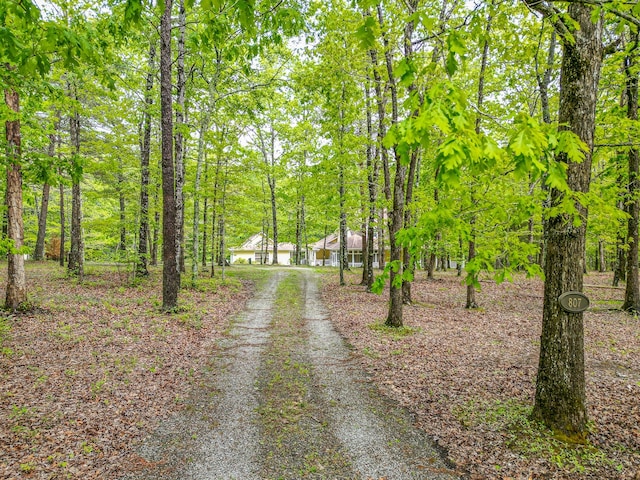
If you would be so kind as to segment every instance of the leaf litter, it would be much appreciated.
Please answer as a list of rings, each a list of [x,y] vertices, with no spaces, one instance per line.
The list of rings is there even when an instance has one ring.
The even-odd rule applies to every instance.
[[[207,368],[215,340],[224,335],[230,318],[243,307],[252,287],[239,281],[224,283],[202,278],[203,289],[181,289],[179,311],[171,316],[160,313],[160,271],[154,270],[149,278],[132,287],[127,274],[110,268],[89,267],[83,286],[64,276],[64,272],[48,265],[28,264],[28,286],[31,302],[38,306],[30,313],[6,316],[4,321],[12,327],[2,346],[0,363],[0,478],[18,478],[26,475],[32,478],[116,478],[127,469],[134,469],[144,462],[135,455],[133,447],[156,423],[182,408],[183,400]]]
[[[482,289],[477,296],[481,309],[465,310],[466,285],[453,273],[440,273],[436,280],[427,280],[421,271],[412,286],[413,305],[404,307],[404,329],[396,334],[383,327],[388,307],[388,292],[378,295],[367,293],[359,283],[362,275],[357,271],[349,275],[346,288],[339,286],[335,275],[324,275],[323,300],[337,329],[360,356],[361,362],[385,394],[415,414],[417,425],[439,441],[453,462],[473,479],[640,479],[640,328],[638,318],[619,311],[624,290],[610,288],[611,274],[592,273],[585,278],[585,291],[591,300],[591,307],[585,315],[586,382],[588,413],[591,423],[590,448],[571,449],[541,433],[527,419],[534,398],[541,326],[543,291],[543,281],[518,277],[514,283],[496,284],[492,281],[482,281]]]

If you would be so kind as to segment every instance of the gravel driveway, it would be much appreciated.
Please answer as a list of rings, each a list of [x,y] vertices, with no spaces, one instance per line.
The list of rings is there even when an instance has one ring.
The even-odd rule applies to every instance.
[[[220,345],[210,373],[192,395],[184,412],[162,424],[138,449],[139,455],[147,462],[148,468],[126,478],[132,479],[303,479],[450,479],[459,478],[445,461],[427,436],[413,427],[410,415],[381,396],[356,364],[348,347],[332,327],[319,296],[317,274],[307,269],[282,268],[271,269],[269,278],[260,286],[242,314],[237,318],[227,339]]]

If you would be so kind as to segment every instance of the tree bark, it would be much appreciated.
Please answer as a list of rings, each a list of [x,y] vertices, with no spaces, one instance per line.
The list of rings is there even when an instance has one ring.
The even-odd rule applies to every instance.
[[[65,197],[64,193],[65,193],[64,185],[62,181],[62,172],[63,171],[59,170],[59,174],[61,178],[59,185],[59,193],[60,215],[60,239],[59,262],[60,267],[64,267],[65,261],[65,243],[66,239],[65,230]]]
[[[117,176],[118,180],[117,191],[118,189],[119,203],[119,220],[120,238],[118,248],[119,252],[123,255],[126,251],[126,200],[123,186],[125,181],[123,170],[122,159],[120,159],[119,172]]]
[[[367,256],[367,269],[364,275],[364,283],[368,292],[371,292],[374,281],[373,265],[374,253],[374,239],[376,211],[378,173],[378,166],[377,155],[374,155],[372,142],[373,131],[369,79],[365,88],[366,111],[367,133],[367,148],[366,152],[367,162],[367,177],[369,200],[368,204],[369,214],[367,224],[366,240],[367,244],[366,252]],[[378,252],[379,263],[381,261],[380,252]]]
[[[201,122],[198,144],[198,153],[196,171],[196,175],[194,187],[194,201],[193,224],[193,239],[192,276],[191,283],[195,287],[198,274],[199,250],[199,225],[200,215],[199,208],[201,175],[203,164],[205,161],[205,150],[206,146],[205,139],[205,134],[208,129],[209,119],[208,114],[205,114]]]
[[[161,125],[162,161],[163,223],[163,296],[162,307],[165,312],[173,311],[177,307],[178,293],[180,286],[180,273],[177,261],[177,226],[175,180],[175,165],[173,159],[173,124],[171,62],[171,20],[172,0],[165,0],[165,7],[161,18],[160,39],[161,43],[160,54]]]
[[[36,244],[34,255],[34,260],[41,261],[45,259],[45,251],[46,229],[47,224],[48,208],[50,197],[50,188],[51,186],[48,180],[45,180],[43,187],[41,208],[38,218],[38,228]],[[54,123],[54,132],[49,135],[48,157],[53,158],[55,154],[57,139],[57,133],[59,126],[59,118]]]
[[[180,272],[185,272],[184,243],[184,210],[185,154],[186,148],[183,130],[186,126],[185,122],[186,110],[186,92],[185,57],[186,14],[184,0],[179,0],[179,13],[178,17],[179,29],[177,60],[176,64],[177,78],[177,94],[175,128],[175,202],[176,218],[175,222],[176,234],[176,250],[177,264]]]
[[[565,312],[557,301],[560,295],[568,291],[583,291],[584,250],[588,212],[586,207],[576,202],[579,222],[575,221],[573,215],[561,214],[549,218],[545,225],[545,237],[547,241],[547,257],[544,270],[545,278],[541,344],[533,418],[543,422],[560,437],[572,442],[585,442],[587,432],[587,418],[585,392],[583,314]],[[577,163],[570,161],[565,153],[557,154],[557,160],[568,164],[567,183],[571,191],[587,193],[589,189],[598,85],[602,60],[602,19],[598,15],[593,23],[593,7],[575,3],[568,6],[568,14],[580,27],[572,32],[571,39],[563,36],[563,57],[561,70],[559,120],[560,129],[570,129],[588,146],[583,162]],[[564,193],[552,187],[550,194],[552,208],[560,204]],[[532,1],[526,2],[534,9],[541,5]]]
[[[82,175],[82,171],[80,155],[80,119],[78,111],[75,111],[69,118],[70,128],[70,139],[73,151],[71,168],[72,188],[72,205],[71,228],[71,245],[68,265],[67,269],[70,275],[77,277],[80,282],[83,282],[84,270],[84,244],[82,232],[82,201],[80,183]],[[73,95],[76,101],[78,100],[75,91],[75,84],[73,87],[74,91]]]
[[[6,120],[5,125],[7,148],[7,159],[9,163],[7,170],[7,189],[6,193],[7,215],[7,235],[12,244],[8,256],[8,269],[6,293],[5,308],[11,310],[16,310],[25,304],[27,300],[26,277],[24,257],[20,250],[23,245],[24,234],[23,221],[22,175],[21,168],[21,141],[20,120]],[[6,104],[9,110],[18,114],[20,110],[19,95],[16,90],[7,88],[4,93]]]
[[[148,270],[149,218],[149,192],[150,176],[149,172],[151,135],[151,108],[153,104],[153,97],[152,93],[154,82],[155,58],[155,44],[152,42],[149,49],[148,71],[146,76],[145,99],[144,97],[145,109],[143,116],[143,135],[140,152],[141,168],[140,211],[139,240],[138,245],[138,260],[136,266],[136,275],[141,276],[148,276]]]
[[[484,87],[489,51],[489,37],[492,27],[493,15],[491,9],[487,16],[485,35],[481,60],[477,97],[477,106],[479,111],[481,111],[484,99]],[[478,308],[475,284],[477,281],[477,277],[470,277],[468,273],[467,284],[467,291],[465,308],[470,309]],[[468,261],[472,262],[476,255],[476,216],[474,212],[470,221],[470,237],[468,247]],[[478,135],[481,131],[481,114],[477,113],[475,130]],[[478,203],[472,186],[471,197],[471,202],[474,207]],[[493,2],[491,2],[490,9],[493,8]]]
[[[627,203],[628,223],[628,229],[627,238],[628,246],[626,264],[627,265],[625,296],[622,309],[634,314],[640,313],[640,280],[638,276],[639,234],[638,230],[640,222],[640,175],[640,155],[636,148],[630,147],[628,155],[628,174],[629,178]],[[638,33],[635,33],[635,44],[631,52],[625,59],[625,64],[627,111],[627,118],[636,123],[638,119],[638,75],[636,67],[635,56],[638,45]]]

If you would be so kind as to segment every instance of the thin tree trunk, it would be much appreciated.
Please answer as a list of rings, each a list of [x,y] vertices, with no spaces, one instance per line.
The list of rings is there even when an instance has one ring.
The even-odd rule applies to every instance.
[[[493,14],[491,10],[493,7],[493,0],[487,17],[481,64],[478,87],[477,104],[477,109],[481,112],[484,99],[484,87],[489,51],[489,36],[492,28]],[[468,273],[467,280],[467,291],[465,308],[470,309],[478,308],[476,297],[476,289],[477,277]],[[476,214],[474,213],[470,221],[470,237],[468,247],[468,261],[472,263],[476,255]],[[475,129],[478,134],[481,132],[481,115],[479,112],[476,118],[476,124]],[[471,198],[471,202],[474,207],[477,203],[476,196],[472,186]]]
[[[413,190],[416,176],[419,154],[417,150],[413,150],[411,154],[409,168],[407,174],[407,181],[405,189],[404,212],[403,224],[404,228],[410,228],[412,221],[412,217],[410,209],[410,205],[413,200]],[[413,56],[413,47],[412,40],[415,22],[411,21],[406,24],[404,34],[404,56],[407,61],[411,61]],[[411,281],[403,274],[402,285],[402,300],[403,304],[408,305],[412,304],[411,285]],[[414,271],[414,260],[410,251],[410,247],[405,245],[403,249],[403,269],[412,275]],[[406,4],[411,15],[415,14],[419,0],[408,0]],[[414,82],[408,88],[409,95],[415,94],[417,88]],[[414,118],[418,115],[419,111],[415,111],[411,113]]]
[[[184,232],[185,220],[184,207],[185,157],[186,146],[183,130],[185,125],[186,107],[185,47],[186,23],[186,14],[184,0],[179,0],[179,13],[178,17],[179,29],[177,60],[176,64],[177,78],[177,97],[175,113],[175,194],[176,198],[175,202],[176,218],[175,222],[176,234],[176,252],[177,264],[180,272],[185,272],[184,243]]]
[[[118,184],[117,188],[119,197],[119,217],[120,237],[118,249],[123,254],[126,250],[126,201],[123,187],[125,180],[125,178],[122,172],[123,167],[121,158],[120,160],[120,170],[117,176],[118,180]]]
[[[212,253],[211,259],[212,263],[211,277],[215,277],[215,269],[218,259],[217,251],[218,247],[216,234],[218,218],[217,219],[218,209],[218,198],[217,196],[220,182],[221,156],[222,152],[219,151],[216,163],[216,167],[214,177],[214,183],[212,207],[212,227],[211,231]]]
[[[143,135],[140,152],[141,174],[140,205],[140,217],[138,251],[138,260],[136,266],[136,276],[148,276],[148,268],[149,218],[149,192],[150,176],[149,172],[150,156],[151,134],[151,107],[153,104],[153,97],[152,93],[154,81],[155,59],[155,44],[151,42],[149,50],[148,71],[146,77],[145,99],[144,97],[145,109],[143,115]]]
[[[59,185],[59,191],[60,213],[60,238],[59,261],[59,265],[64,268],[65,262],[65,244],[66,240],[65,229],[65,204],[64,185],[62,181],[62,171],[60,168],[59,173],[61,179]]]
[[[6,194],[7,216],[7,235],[12,244],[12,250],[8,255],[8,267],[5,308],[13,311],[24,305],[27,300],[26,275],[23,255],[20,251],[23,245],[24,233],[22,216],[23,212],[21,157],[21,140],[20,121],[17,119],[5,121],[7,148],[7,159],[9,163],[7,170],[7,187]],[[20,108],[18,91],[7,88],[4,93],[6,104],[9,110],[19,114]]]
[[[198,153],[196,171],[196,175],[194,187],[194,201],[193,224],[193,241],[192,272],[192,285],[195,287],[198,275],[199,249],[199,226],[200,214],[199,210],[200,186],[202,167],[205,160],[205,134],[208,129],[209,119],[208,114],[205,114],[201,123],[198,145]]]
[[[159,196],[156,190],[154,197],[154,223],[152,239],[151,254],[151,266],[157,266],[158,262],[158,252],[159,236],[160,214],[158,204],[159,200]]]
[[[372,107],[370,97],[370,78],[365,85],[365,100],[367,131],[366,165],[367,169],[368,199],[368,216],[366,238],[367,246],[366,250],[367,256],[366,262],[368,267],[364,273],[364,283],[368,292],[372,291],[374,280],[373,264],[374,258],[374,240],[378,174],[378,165],[377,156],[374,152],[373,143]],[[380,252],[378,252],[378,258],[380,263]]]
[[[160,56],[160,79],[161,101],[162,171],[163,215],[163,289],[162,309],[167,312],[172,311],[177,307],[178,293],[180,286],[180,273],[176,255],[177,249],[177,225],[175,180],[173,152],[173,130],[171,58],[171,20],[172,0],[165,0],[165,7],[161,18],[160,39],[161,43]]]
[[[551,115],[549,101],[548,89],[552,79],[551,77],[555,60],[555,55],[557,40],[557,35],[554,29],[551,36],[547,58],[547,62],[544,73],[541,77],[538,73],[537,78],[539,87],[543,119],[544,123],[551,124]],[[546,238],[543,234],[540,256],[540,266],[544,269],[546,261],[546,253],[547,249]],[[548,192],[548,188],[545,180],[547,176],[543,176],[542,182],[542,189]],[[548,193],[547,198],[543,204],[543,207],[549,204],[550,200]],[[545,231],[546,218],[544,215],[542,220],[543,226],[543,231]]]
[[[340,285],[343,286],[345,285],[344,271],[349,269],[347,255],[348,244],[347,231],[347,220],[345,206],[345,191],[344,166],[340,163],[339,170],[339,179],[338,177],[339,191],[340,217],[339,230],[339,267]]]
[[[640,313],[640,280],[638,276],[639,246],[640,201],[638,197],[640,193],[640,157],[638,149],[631,147],[628,154],[628,170],[629,180],[627,204],[628,222],[628,231],[627,235],[628,249],[625,297],[622,309],[635,314]],[[636,33],[634,46],[630,54],[626,57],[625,62],[627,113],[627,118],[633,122],[638,122],[638,75],[636,67],[635,55],[638,44],[638,33]]]
[[[73,151],[72,162],[72,206],[71,229],[71,246],[68,266],[67,266],[69,274],[77,277],[82,283],[84,272],[84,245],[82,231],[82,203],[80,183],[81,179],[80,152],[80,117],[76,110],[70,117],[70,138]],[[73,85],[75,101],[78,100],[75,91],[75,85]]]
[[[627,255],[625,245],[626,247],[626,237],[621,228],[618,230],[616,242],[616,263],[612,285],[617,287],[620,280],[625,281],[626,279],[626,257]],[[618,201],[618,209],[625,211],[625,204],[624,199]],[[618,176],[618,184],[622,184],[622,179]]]
[[[34,253],[34,260],[41,261],[45,259],[45,244],[47,220],[49,199],[50,199],[50,184],[46,181],[43,186],[42,197],[42,202],[40,207],[40,211],[38,219],[38,230],[35,250]]]
[[[585,442],[587,430],[587,419],[585,391],[583,314],[564,311],[558,301],[560,295],[569,291],[583,291],[584,250],[588,212],[586,206],[576,203],[579,222],[570,214],[558,214],[548,219],[545,231],[547,242],[547,257],[544,270],[545,280],[540,353],[533,418],[543,422],[562,438],[574,442]],[[576,192],[586,193],[589,189],[598,87],[602,57],[602,16],[593,14],[593,7],[575,3],[568,6],[569,17],[580,26],[572,31],[571,39],[563,38],[563,55],[560,85],[559,129],[571,129],[588,147],[583,161],[579,163],[571,162],[565,153],[557,154],[557,160],[568,164],[567,181],[569,188]],[[551,188],[551,209],[560,204],[565,194],[557,189]],[[532,0],[527,0],[527,4],[534,9],[539,6]]]
[[[207,224],[208,226],[208,196],[205,192],[204,198],[203,213],[203,230],[202,253],[202,267],[206,269],[207,261],[208,234]],[[207,189],[209,180],[208,175],[208,162],[205,161],[204,168],[204,179],[205,189]]]

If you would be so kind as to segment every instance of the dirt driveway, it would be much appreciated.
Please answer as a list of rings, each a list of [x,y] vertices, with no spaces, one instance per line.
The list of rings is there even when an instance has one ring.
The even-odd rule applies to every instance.
[[[184,412],[161,425],[137,451],[148,467],[126,478],[131,479],[376,479],[398,480],[409,479],[452,479],[458,477],[424,433],[415,429],[410,416],[379,394],[354,361],[350,350],[333,328],[320,299],[316,276],[311,270],[283,268],[272,270],[267,280],[260,285],[244,311],[233,324],[233,329],[219,347],[210,372],[191,396]]]

